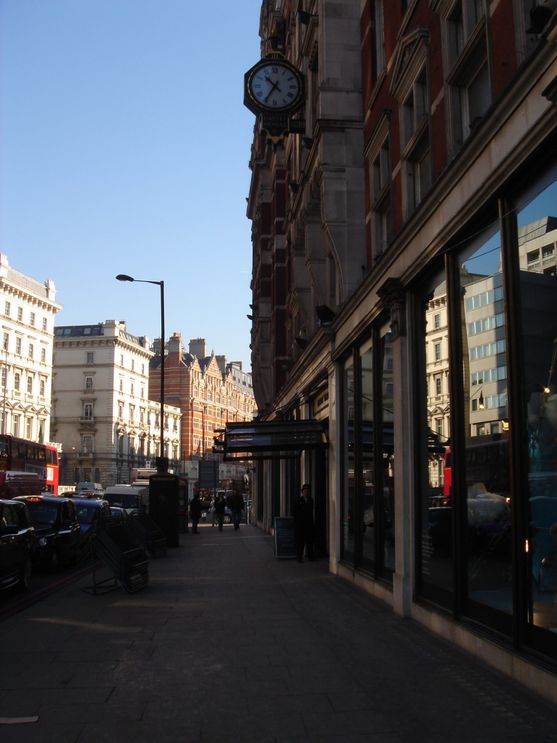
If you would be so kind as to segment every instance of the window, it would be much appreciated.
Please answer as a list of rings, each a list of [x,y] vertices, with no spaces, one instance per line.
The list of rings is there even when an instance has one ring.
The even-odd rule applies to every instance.
[[[7,351],[9,348],[9,334],[5,332],[3,334],[3,349]]]
[[[118,405],[118,415],[120,419],[123,419],[124,415],[124,404],[120,402]]]
[[[86,354],[86,363],[89,364],[93,364],[94,362],[94,352],[90,351],[87,351]]]
[[[5,303],[5,307],[4,312],[5,316],[9,317],[10,315],[11,309],[11,305],[9,301],[6,301]]]
[[[434,346],[434,357],[435,361],[440,361],[441,359],[441,343],[435,343]]]
[[[25,421],[25,435],[27,439],[31,440],[33,437],[33,419],[31,418],[26,418]]]
[[[427,49],[420,43],[412,53],[413,59],[407,60],[407,66],[416,70],[415,74],[407,83],[408,73],[403,77],[395,93],[400,102],[400,111],[403,175],[403,192],[406,217],[410,216],[423,199],[431,184],[431,153],[429,125],[428,86],[424,61]]]
[[[84,403],[83,406],[83,418],[87,420],[91,420],[93,417],[93,404],[91,403]]]
[[[15,436],[19,436],[20,428],[20,415],[15,413],[12,417],[12,435]]]
[[[441,319],[440,314],[435,314],[434,317],[434,327],[435,329],[439,329],[441,324]]]
[[[46,349],[45,347],[41,347],[41,361],[42,363],[46,363]]]
[[[487,39],[484,16],[483,0],[457,0],[445,19],[444,42],[446,74],[448,84],[449,138],[453,156],[479,124],[491,102],[491,93],[488,62]]]
[[[31,343],[29,343],[28,348],[28,357],[31,359],[35,358],[34,357],[34,345]]]
[[[21,355],[22,349],[22,340],[20,337],[16,337],[16,347],[15,351],[17,355]]]
[[[30,312],[30,325],[34,327],[36,322],[36,317],[35,312]]]
[[[81,435],[81,454],[89,454],[93,453],[93,437],[89,435]]]
[[[421,128],[427,120],[428,107],[427,106],[427,87],[425,70],[423,70],[415,81],[409,93],[403,102],[402,107],[402,138],[405,146],[409,143],[414,136]]]
[[[119,392],[122,393],[123,393],[123,390],[124,384],[122,376],[119,380]]]
[[[43,318],[42,321],[42,330],[46,332],[48,328],[48,323],[47,318]]]
[[[133,381],[130,386],[130,394],[133,398],[134,394],[134,386]]]
[[[372,191],[371,198],[373,206],[372,216],[373,222],[373,236],[374,240],[373,251],[374,256],[378,257],[385,252],[392,238],[392,213],[390,188],[391,184],[391,172],[388,136],[383,142],[373,160],[371,166],[370,180]]]
[[[45,397],[46,393],[46,381],[44,378],[40,378],[40,383],[39,381],[40,387],[40,395],[41,397]]]
[[[439,376],[435,378],[435,394],[439,397],[442,393],[442,378]]]
[[[33,378],[30,374],[27,377],[27,394],[32,394],[33,392]]]
[[[3,390],[6,391],[7,377],[7,370],[5,366],[2,366],[1,373],[1,382]]]
[[[18,307],[17,310],[17,320],[20,322],[24,321],[23,320],[23,309],[22,307]]]
[[[90,376],[86,376],[85,381],[85,389],[88,390],[92,390],[93,388],[93,377]]]
[[[374,5],[373,28],[373,37],[372,78],[375,82],[383,71],[385,67],[384,32],[383,0],[375,0]]]
[[[14,374],[14,390],[18,392],[20,391],[21,377],[21,376],[20,372],[16,371]]]

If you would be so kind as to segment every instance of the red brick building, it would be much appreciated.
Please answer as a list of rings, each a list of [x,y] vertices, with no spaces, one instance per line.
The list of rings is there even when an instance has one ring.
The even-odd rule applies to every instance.
[[[181,446],[180,461],[186,461],[211,455],[216,430],[223,428],[228,421],[250,421],[255,414],[256,408],[251,382],[251,374],[243,372],[241,362],[227,362],[223,355],[207,354],[205,339],[190,339],[188,351],[183,347],[182,336],[176,332],[166,343],[165,370],[165,402],[180,408],[182,412],[181,427]],[[155,400],[160,399],[160,354],[151,360],[149,382],[149,398]]]

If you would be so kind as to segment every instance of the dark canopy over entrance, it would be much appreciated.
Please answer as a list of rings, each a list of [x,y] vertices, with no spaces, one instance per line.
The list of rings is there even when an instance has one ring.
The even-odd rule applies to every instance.
[[[282,421],[227,423],[226,428],[215,441],[214,451],[223,455],[224,461],[248,461],[264,459],[280,459],[299,455],[300,451],[320,448],[326,446],[325,427],[322,422],[314,420],[287,420]]]

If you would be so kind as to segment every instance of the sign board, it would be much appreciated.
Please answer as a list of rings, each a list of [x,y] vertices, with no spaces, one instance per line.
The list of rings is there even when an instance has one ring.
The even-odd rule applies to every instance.
[[[168,474],[156,474],[149,477],[149,514],[165,535],[168,547],[179,547],[179,482],[178,477]]]
[[[274,517],[274,549],[275,557],[280,558],[296,558],[296,548],[294,522],[294,518]]]
[[[199,460],[199,484],[200,488],[214,489],[218,488],[219,469],[217,460]]]

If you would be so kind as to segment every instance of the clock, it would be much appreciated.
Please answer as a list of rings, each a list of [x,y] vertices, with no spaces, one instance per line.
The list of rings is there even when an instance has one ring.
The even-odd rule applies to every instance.
[[[302,105],[304,88],[302,74],[292,65],[284,59],[274,59],[264,58],[247,72],[245,76],[245,103],[252,110],[256,112],[291,112]]]

